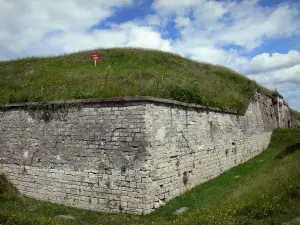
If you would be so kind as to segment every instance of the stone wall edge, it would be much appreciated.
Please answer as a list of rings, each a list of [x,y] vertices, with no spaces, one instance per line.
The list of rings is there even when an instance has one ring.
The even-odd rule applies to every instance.
[[[234,111],[227,108],[220,108],[205,106],[197,104],[191,103],[186,103],[174,100],[159,98],[148,96],[126,96],[124,97],[118,97],[99,99],[83,99],[61,100],[56,101],[38,102],[32,102],[12,104],[0,104],[0,111],[10,110],[15,109],[23,109],[27,107],[34,106],[47,105],[62,105],[64,104],[78,106],[86,106],[84,107],[99,105],[109,105],[126,103],[132,104],[130,103],[137,104],[157,104],[172,105],[175,107],[182,107],[194,109],[203,110],[214,112],[219,112],[227,114],[239,115],[243,115],[245,114],[240,114]]]

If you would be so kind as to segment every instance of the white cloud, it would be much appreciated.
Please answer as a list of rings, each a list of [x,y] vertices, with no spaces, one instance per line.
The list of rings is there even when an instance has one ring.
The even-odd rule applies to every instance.
[[[156,11],[162,15],[167,14],[175,14],[183,16],[187,13],[188,13],[189,9],[192,8],[196,7],[197,5],[201,5],[202,3],[206,1],[207,0],[186,0],[182,1],[172,0],[155,0],[152,6]]]
[[[143,26],[136,26],[135,24],[131,23],[125,23],[120,25],[121,32],[125,32],[129,35],[128,36],[126,43],[127,46],[140,47],[156,49],[158,49],[166,51],[170,51],[172,50],[171,41],[162,39],[160,34],[151,28]]]
[[[189,18],[187,17],[178,17],[175,19],[176,27],[178,28],[182,28],[187,26],[190,25],[190,21],[191,22]]]
[[[84,2],[80,0],[61,0],[55,4],[45,0],[33,0],[25,4],[22,0],[10,1],[0,0],[0,5],[3,6],[0,10],[0,29],[5,31],[0,33],[0,47],[4,55],[14,55],[20,57],[31,55],[50,55],[63,53],[98,47],[106,47],[129,46],[151,48],[167,51],[171,51],[172,47],[170,41],[162,39],[160,33],[150,26],[144,26],[138,23],[130,22],[119,24],[110,24],[110,28],[104,29],[97,29],[89,31],[92,26],[101,22],[113,15],[114,8],[128,6],[133,3],[133,0],[113,0],[109,1],[103,0],[94,0]],[[148,22],[155,26],[160,24],[159,18],[155,15],[148,17]],[[3,54],[1,58],[5,58]],[[15,19],[8,19],[13,17]]]
[[[286,54],[275,53],[271,54],[267,53],[263,53],[252,58],[249,63],[245,64],[243,69],[242,69],[244,73],[249,74],[261,73],[268,72],[285,68],[289,68],[299,64],[300,66],[300,52],[295,50],[291,50]],[[300,78],[300,73],[299,76]]]
[[[300,20],[299,13],[300,9],[299,5],[286,3],[275,7],[264,7],[259,5],[257,1],[253,1],[249,0],[240,2],[230,1],[222,2],[218,1],[198,0],[179,1],[175,0],[157,0],[153,3],[153,7],[161,17],[177,17],[175,21],[179,20],[192,14],[193,18],[190,22],[188,27],[184,26],[184,28],[179,30],[186,41],[190,37],[196,36],[214,41],[214,44],[220,46],[230,44],[238,45],[249,51],[261,45],[266,38],[271,38],[288,37],[300,32]]]
[[[272,71],[256,74],[250,74],[249,77],[251,77],[258,81],[258,82],[265,83],[271,83],[275,85],[285,83],[292,83],[300,85],[300,64],[287,68],[280,69],[278,70]]]
[[[113,25],[110,29],[94,30],[91,32],[62,32],[49,37],[45,40],[36,42],[34,45],[27,46],[24,50],[24,55],[19,56],[26,56],[26,53],[30,51],[31,55],[42,56],[51,54],[52,55],[59,54],[65,52],[71,52],[90,49],[99,48],[122,47],[128,46],[133,47],[139,47],[157,49],[165,51],[172,51],[172,46],[170,40],[165,40],[161,37],[160,33],[156,31],[151,27],[139,26],[133,23],[125,23],[117,25]]]
[[[43,41],[46,34],[55,31],[63,31],[68,33],[79,32],[84,32],[94,24],[96,24],[112,15],[114,7],[123,7],[132,3],[132,0],[113,0],[109,1],[103,0],[93,0],[89,1],[73,0],[61,0],[54,3],[46,0],[33,0],[26,2],[19,0],[10,1],[4,0],[0,0],[0,29],[6,31],[0,34],[1,48],[14,53],[17,54],[29,48],[26,46],[33,45],[39,41]]]
[[[230,51],[227,51],[223,49],[210,46],[201,46],[199,47],[194,47],[193,49],[189,49],[187,53],[186,51],[184,55],[189,54],[191,55],[191,59],[203,62],[208,62],[214,64],[226,65],[228,67],[235,69],[239,68],[240,66],[245,64],[248,60],[244,57],[239,56],[234,50]]]
[[[205,23],[209,23],[214,22],[220,19],[224,16],[224,14],[228,12],[227,6],[226,3],[217,1],[205,1],[200,3],[203,3],[201,4],[197,4],[197,6],[194,10],[193,16],[194,15],[196,22],[195,20],[196,23],[199,22],[203,24]]]
[[[299,9],[295,8],[291,5],[287,4],[282,4],[275,8],[268,8],[252,4],[243,3],[241,4],[235,4],[231,7],[229,7],[233,21],[218,31],[217,34],[216,41],[231,44],[239,45],[247,50],[251,50],[261,45],[266,38],[272,38],[287,37],[297,33],[299,33],[300,26],[299,17]]]
[[[160,18],[156,15],[149,15],[145,17],[142,21],[138,21],[138,23],[145,24],[153,26],[160,26],[162,24]]]
[[[82,50],[87,49],[92,49],[102,47],[114,47],[118,45],[125,45],[124,41],[127,37],[126,34],[121,32],[117,30],[104,30],[98,31],[96,30],[91,33],[82,33],[78,32],[68,33],[62,33],[61,35],[55,36],[51,38],[45,43],[50,47],[57,49],[61,46],[63,47],[62,52],[70,52]]]

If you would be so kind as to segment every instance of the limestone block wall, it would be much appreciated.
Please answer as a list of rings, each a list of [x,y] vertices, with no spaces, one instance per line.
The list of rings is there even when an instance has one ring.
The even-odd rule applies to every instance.
[[[260,110],[262,114],[263,123],[264,129],[264,131],[271,131],[278,127],[279,127],[278,118],[279,116],[276,109],[277,109],[277,104],[271,96],[267,95],[257,94],[255,97],[254,102],[257,102]],[[247,112],[246,115],[249,114],[249,108]]]
[[[35,108],[36,104],[0,106],[0,173],[4,173],[19,190],[27,196],[81,208],[108,212],[149,213],[167,201],[195,186],[214,177],[238,164],[247,160],[261,152],[267,147],[273,129],[279,126],[272,97],[256,94],[251,102],[245,115],[239,115],[233,112],[173,101],[146,97],[136,97],[89,101],[77,101],[82,107],[73,106],[67,107],[62,113],[58,111],[51,112],[50,116],[39,107],[32,111],[27,108]]]
[[[292,123],[291,127],[294,128],[300,128],[300,117],[297,117],[296,115],[292,115],[294,116],[291,116],[291,125]]]
[[[287,105],[283,104],[281,107],[281,116],[282,114],[279,127],[286,128],[291,128],[291,122],[290,111]]]
[[[285,102],[283,98],[277,96],[277,97],[273,99],[274,103],[274,107],[278,122],[278,127],[285,128],[290,128],[293,126],[292,123],[292,119],[290,113],[289,107],[288,106]]]
[[[270,117],[270,112],[274,113],[273,107],[263,100],[262,96],[258,96],[250,104],[245,115],[241,116],[229,113],[225,113],[201,110],[199,111],[191,109],[176,107],[167,107],[164,105],[152,104],[146,106],[146,129],[150,134],[150,146],[148,150],[151,154],[152,161],[151,168],[151,181],[150,195],[155,201],[154,206],[157,207],[169,200],[200,184],[217,176],[227,170],[249,159],[263,151],[268,146],[272,131],[278,125],[275,116]]]
[[[144,162],[149,154],[147,150],[148,143],[144,124],[145,104],[135,105],[125,103],[120,105],[115,103],[107,105],[87,105],[80,109],[70,108],[63,118],[54,118],[48,122],[32,117],[31,113],[23,109],[12,109],[0,112],[0,173],[4,173],[13,184],[24,194],[31,197],[83,208],[111,212],[124,212],[145,213],[150,212],[152,202],[148,199],[146,186],[149,178]]]

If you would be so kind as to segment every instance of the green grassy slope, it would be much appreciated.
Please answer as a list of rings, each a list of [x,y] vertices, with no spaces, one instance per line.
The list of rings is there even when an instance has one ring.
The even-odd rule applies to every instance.
[[[114,214],[94,212],[72,208],[64,206],[18,196],[14,189],[4,178],[0,176],[0,224],[6,225],[13,224],[111,224],[115,225],[122,224],[176,224],[180,225],[189,224],[239,224],[280,224],[284,221],[288,221],[292,219],[300,216],[300,129],[276,129],[272,136],[271,144],[263,153],[245,163],[238,166],[210,181],[200,185],[187,193],[170,201],[164,206],[160,208],[150,215],[143,216],[120,214]],[[75,221],[62,221],[55,219],[55,215],[67,215],[69,214],[75,216]],[[182,215],[175,215],[173,212],[181,207],[188,207],[188,211]]]
[[[259,86],[254,82],[243,76],[227,68],[189,60],[180,56],[159,51],[129,48],[117,48],[113,49],[85,51],[56,57],[34,58],[28,58],[11,61],[0,62],[0,103],[11,103],[33,101],[41,101],[86,98],[103,98],[119,96],[134,96],[138,95],[159,97],[223,108],[228,108],[240,112],[244,112],[254,91],[257,87],[263,92],[271,93],[271,91]],[[104,53],[96,68],[89,56],[93,53]],[[140,70],[142,74],[142,82],[140,82]]]

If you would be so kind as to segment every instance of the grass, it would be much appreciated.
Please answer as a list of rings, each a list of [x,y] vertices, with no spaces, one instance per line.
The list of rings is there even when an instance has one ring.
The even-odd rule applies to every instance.
[[[300,149],[292,146],[299,146],[300,140],[300,129],[294,129],[288,130],[282,129],[278,129],[273,133],[271,143],[267,150],[247,162],[236,167],[214,179],[198,186],[187,193],[170,201],[165,205],[150,215],[142,216],[123,214],[113,214],[87,211],[23,197],[18,196],[12,186],[5,180],[3,176],[0,179],[0,224],[6,225],[11,224],[117,224],[191,224],[279,224],[284,221],[288,221],[292,219],[300,216]],[[76,217],[76,221],[64,221],[55,219],[55,215],[70,214]],[[176,215],[172,212],[181,207],[188,207],[188,211],[182,215]]]
[[[112,49],[99,49],[52,57],[32,57],[9,61],[0,61],[0,104],[25,102],[30,101],[40,101],[93,98],[105,98],[119,96],[134,96],[138,95],[158,97],[222,108],[228,108],[238,112],[245,111],[255,90],[258,89],[262,92],[272,94],[272,91],[262,87],[255,82],[225,67],[192,61],[178,55],[152,50],[129,48],[116,48]],[[91,53],[103,53],[101,59],[96,68],[90,58]],[[140,83],[140,71],[142,75],[142,80]]]

